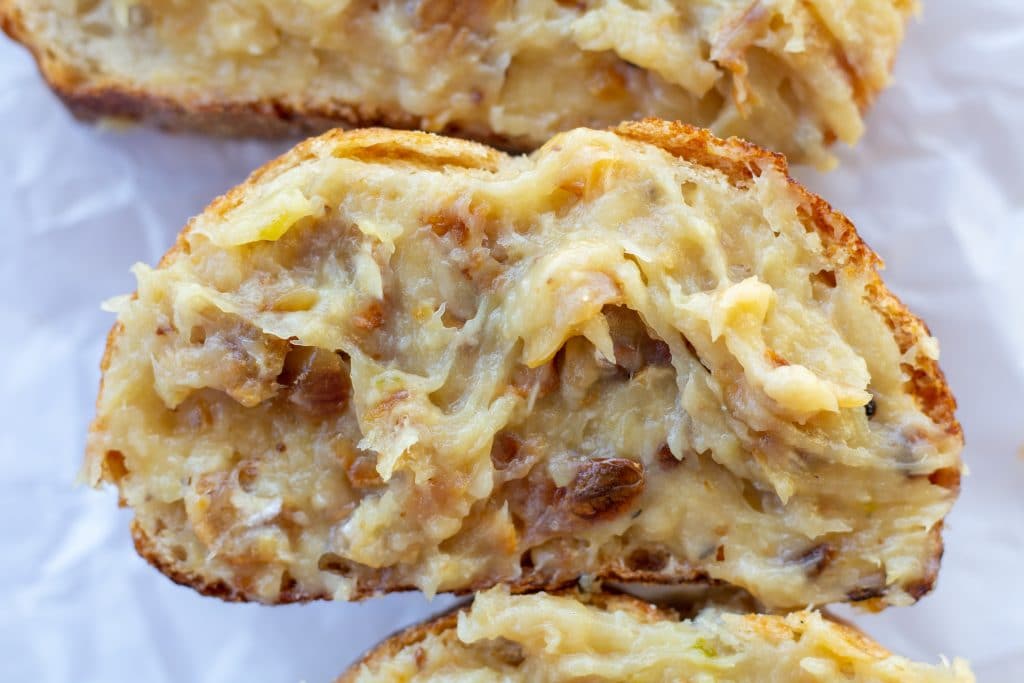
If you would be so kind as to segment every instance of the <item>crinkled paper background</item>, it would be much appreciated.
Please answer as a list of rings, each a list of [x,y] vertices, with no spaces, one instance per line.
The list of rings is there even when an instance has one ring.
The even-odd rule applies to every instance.
[[[449,604],[408,594],[356,604],[322,604],[276,608],[221,603],[172,584],[135,555],[128,535],[129,512],[117,509],[114,491],[93,492],[75,483],[98,380],[97,366],[112,316],[99,310],[100,301],[135,287],[128,268],[136,261],[156,262],[188,217],[288,145],[170,136],[142,129],[114,132],[76,124],[42,83],[25,51],[0,39],[0,368],[0,679],[7,681],[329,681],[366,648],[391,632]],[[937,590],[914,607],[855,617],[858,623],[896,652],[935,662],[940,654],[969,657],[981,681],[1010,683],[1024,680],[1024,305],[1024,4],[1019,0],[926,0],[923,17],[912,24],[895,70],[895,84],[871,111],[867,136],[855,150],[841,150],[841,169],[825,176],[803,168],[797,175],[854,220],[865,239],[887,260],[886,281],[927,322],[942,344],[942,363],[960,403],[970,470],[960,502],[948,522],[947,549]]]

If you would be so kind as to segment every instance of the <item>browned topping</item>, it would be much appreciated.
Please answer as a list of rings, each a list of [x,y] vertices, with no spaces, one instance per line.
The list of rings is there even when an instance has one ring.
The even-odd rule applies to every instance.
[[[414,650],[414,662],[417,668],[421,672],[426,664],[428,654],[422,646],[417,646]]]
[[[569,487],[569,509],[577,516],[590,519],[617,515],[630,507],[643,491],[645,483],[643,466],[635,461],[619,458],[609,458],[598,460],[588,460],[581,465]]]
[[[784,358],[780,356],[771,348],[766,348],[766,357],[769,363],[776,367],[787,366],[791,364]]]
[[[723,545],[719,545],[716,549],[715,557],[716,561],[721,562],[725,562],[725,550]]]
[[[347,367],[338,354],[318,348],[296,346],[291,349],[285,359],[284,367],[277,381],[290,388],[289,400],[310,413],[320,416],[336,415],[344,411],[347,405],[351,390]]]

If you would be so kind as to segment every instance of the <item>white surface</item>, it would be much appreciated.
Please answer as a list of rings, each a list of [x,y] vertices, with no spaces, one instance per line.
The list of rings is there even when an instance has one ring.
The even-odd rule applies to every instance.
[[[116,495],[74,486],[98,380],[97,364],[112,317],[98,310],[100,301],[135,287],[127,269],[134,261],[156,262],[188,217],[287,145],[214,141],[139,130],[115,133],[75,124],[42,84],[25,52],[0,39],[0,321],[0,357],[5,358],[0,434],[0,679],[7,681],[328,681],[365,649],[390,632],[448,604],[406,594],[358,604],[318,604],[278,608],[225,604],[173,585],[134,554],[128,532],[129,512],[116,509]],[[947,550],[937,590],[913,608],[856,617],[859,623],[896,652],[935,662],[939,654],[970,657],[981,682],[1024,681],[1024,461],[1018,454],[1024,440],[1024,297],[1024,5],[1017,0],[930,0],[921,21],[913,24],[897,65],[895,87],[883,94],[869,118],[868,134],[858,149],[842,151],[843,166],[827,177],[802,169],[797,175],[851,217],[868,242],[887,260],[886,281],[930,326],[942,344],[942,364],[960,402],[971,472],[946,532]]]

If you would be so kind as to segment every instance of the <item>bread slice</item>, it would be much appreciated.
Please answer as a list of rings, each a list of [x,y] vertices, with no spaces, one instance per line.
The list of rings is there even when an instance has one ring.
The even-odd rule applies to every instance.
[[[711,605],[689,620],[626,595],[595,593],[510,595],[507,589],[495,588],[478,595],[472,606],[406,630],[381,643],[338,679],[337,683],[412,682],[470,680],[530,681],[540,683],[564,681],[632,681],[636,683],[670,681],[845,681],[869,683],[908,683],[971,682],[975,679],[962,659],[936,666],[913,662],[894,655],[863,634],[811,610],[781,616],[733,613]]]
[[[585,575],[630,581],[732,583],[773,608],[876,599],[876,605],[910,603],[932,588],[941,556],[941,522],[959,492],[961,437],[951,396],[936,363],[937,343],[878,279],[878,260],[846,219],[790,179],[782,157],[694,128],[651,120],[604,131],[579,129],[557,136],[530,157],[511,157],[478,144],[426,134],[378,130],[336,131],[306,142],[260,170],[192,221],[156,269],[137,266],[137,295],[115,303],[119,319],[109,339],[85,471],[91,483],[113,482],[134,512],[138,551],[173,579],[221,597],[274,603],[327,597],[353,599],[399,589],[466,592],[505,582],[523,590],[564,586]]]
[[[381,125],[445,132],[520,150],[534,149],[554,134],[578,126],[604,127],[632,117],[656,116],[711,127],[718,134],[744,137],[800,160],[827,166],[832,160],[826,148],[836,138],[852,145],[863,132],[862,112],[889,80],[889,72],[915,0],[776,2],[724,0],[694,2],[553,1],[355,0],[334,3],[205,0],[0,0],[0,19],[9,34],[32,49],[48,82],[78,116],[88,119],[110,116],[149,120],[161,126],[244,134],[318,132],[335,125]]]

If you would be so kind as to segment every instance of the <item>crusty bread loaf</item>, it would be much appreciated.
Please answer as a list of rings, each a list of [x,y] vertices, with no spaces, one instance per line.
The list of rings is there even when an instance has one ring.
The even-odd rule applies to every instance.
[[[503,583],[527,590],[568,585],[582,575],[665,583],[708,581],[740,585],[772,609],[873,598],[876,605],[911,603],[933,586],[942,549],[940,528],[959,490],[961,434],[929,331],[882,285],[877,259],[847,220],[789,178],[782,157],[687,126],[650,120],[607,131],[580,129],[559,135],[529,157],[511,157],[478,144],[426,134],[380,130],[336,131],[306,142],[259,171],[192,221],[156,269],[137,266],[138,293],[119,301],[86,461],[90,481],[117,483],[123,501],[135,510],[134,534],[139,551],[174,580],[226,598],[280,602],[329,597],[352,599],[398,589],[465,592]]]
[[[376,647],[338,679],[337,683],[418,682],[460,680],[547,683],[566,681],[628,681],[639,683],[670,681],[765,682],[846,681],[864,683],[971,683],[974,678],[964,660],[930,666],[893,655],[863,634],[811,610],[784,615],[740,614],[709,605],[691,619],[682,620],[676,615],[625,595],[588,593],[510,595],[506,589],[496,588],[478,595],[473,605],[396,634]]]
[[[657,116],[709,127],[718,134],[745,137],[797,160],[826,165],[832,160],[825,148],[836,138],[851,144],[862,134],[862,113],[887,82],[906,19],[917,0],[807,1],[774,0],[650,1],[593,0],[589,2],[480,0],[349,0],[332,2],[193,0],[0,0],[0,17],[7,32],[33,51],[47,80],[78,116],[112,116],[148,119],[166,127],[208,129],[219,133],[272,134],[321,131],[333,125],[382,125],[445,132],[520,150],[534,149],[553,134],[577,126],[604,127],[632,117]]]

